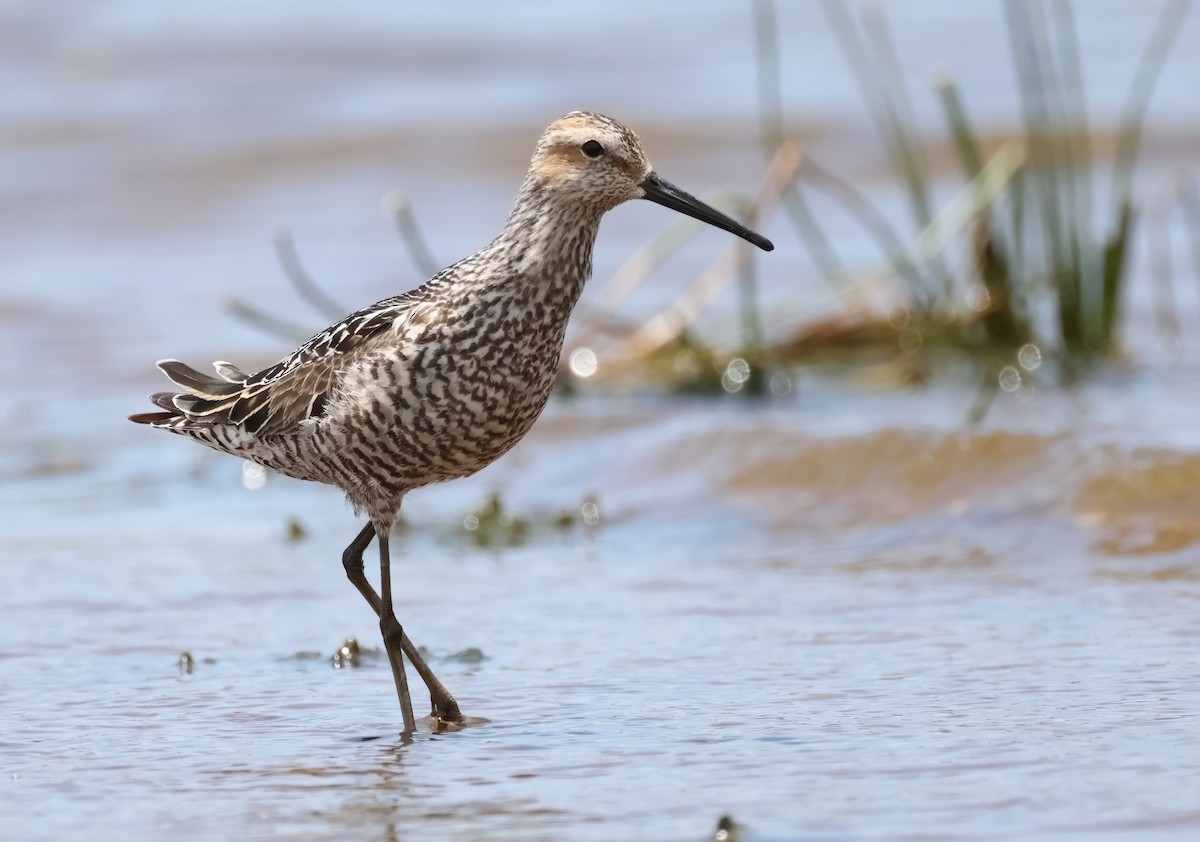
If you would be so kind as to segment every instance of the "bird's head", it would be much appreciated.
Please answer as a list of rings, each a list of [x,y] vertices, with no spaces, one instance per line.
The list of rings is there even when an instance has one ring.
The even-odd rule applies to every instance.
[[[635,134],[616,120],[590,112],[574,111],[553,122],[539,140],[528,176],[541,190],[573,202],[583,203],[603,213],[628,200],[647,199],[732,233],[767,251],[774,249],[771,242],[659,177],[648,161]]]

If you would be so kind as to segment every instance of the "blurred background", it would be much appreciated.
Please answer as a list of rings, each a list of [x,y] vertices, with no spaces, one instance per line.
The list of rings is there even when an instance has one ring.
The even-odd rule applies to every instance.
[[[953,838],[1191,838],[1200,822],[1196,673],[1200,619],[1200,200],[1199,23],[1187,2],[772,2],[452,4],[62,0],[0,6],[0,346],[6,387],[0,395],[0,813],[21,838],[211,836],[323,838],[703,838],[730,812],[746,838],[900,838],[940,829]],[[632,126],[664,178],[750,221],[778,246],[769,256],[640,202],[605,217],[591,281],[572,326],[558,395],[523,445],[477,477],[412,495],[399,536],[402,621],[483,728],[401,744],[376,625],[337,562],[359,526],[335,492],[272,476],[124,420],[164,384],[155,359],[265,366],[341,314],[412,287],[499,232],[542,128],[571,109],[599,110]],[[334,669],[348,636],[362,641],[361,669]]]

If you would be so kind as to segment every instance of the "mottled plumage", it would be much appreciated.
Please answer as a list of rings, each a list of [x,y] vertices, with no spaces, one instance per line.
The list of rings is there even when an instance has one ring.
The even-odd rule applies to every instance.
[[[343,557],[349,576],[379,611],[403,709],[407,692],[398,655],[401,645],[428,684],[431,676],[391,614],[386,535],[407,492],[427,484],[470,475],[504,454],[524,436],[544,408],[554,381],[569,316],[590,273],[594,240],[602,214],[626,200],[644,197],[727,229],[769,250],[770,243],[658,178],[643,154],[636,135],[612,119],[586,112],[573,112],[553,123],[540,138],[529,170],[503,232],[485,248],[443,270],[417,289],[359,311],[321,332],[278,363],[251,376],[226,361],[215,363],[216,378],[169,359],[158,365],[181,390],[156,394],[151,400],[164,411],[132,416],[131,420],[168,430],[291,476],[336,485],[371,522]],[[373,532],[380,540],[384,582],[381,602],[363,577],[361,555]],[[435,715],[446,721],[461,718],[451,696],[431,683]],[[405,710],[406,729],[411,730],[411,713]]]

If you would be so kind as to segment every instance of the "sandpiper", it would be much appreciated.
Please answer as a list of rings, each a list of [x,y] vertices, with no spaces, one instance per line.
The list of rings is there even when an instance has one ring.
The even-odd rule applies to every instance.
[[[647,199],[733,233],[766,251],[774,249],[771,242],[659,177],[648,162],[635,134],[616,120],[576,110],[553,122],[539,139],[529,169],[503,231],[485,248],[441,271],[418,288],[355,312],[318,334],[275,365],[250,375],[228,362],[215,362],[216,378],[171,359],[157,365],[182,391],[157,393],[150,398],[162,411],[132,415],[130,420],[169,431],[296,478],[327,483],[340,488],[367,523],[342,554],[346,575],[377,613],[407,733],[416,729],[402,658],[407,655],[429,690],[435,724],[461,723],[464,718],[454,697],[432,672],[399,623],[393,609],[388,537],[406,494],[415,488],[476,473],[510,449],[527,433],[548,400],[557,371],[568,319],[591,272],[594,240],[603,214],[629,199]],[[378,542],[381,573],[377,594],[364,574],[363,553],[374,537]]]

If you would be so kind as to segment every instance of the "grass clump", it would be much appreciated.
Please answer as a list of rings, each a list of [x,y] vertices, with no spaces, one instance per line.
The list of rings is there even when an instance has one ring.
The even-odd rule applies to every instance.
[[[1098,195],[1093,182],[1102,165],[1091,139],[1073,7],[1069,0],[1008,0],[1003,7],[1022,115],[1021,131],[989,154],[971,122],[962,93],[950,75],[939,78],[934,89],[965,186],[949,205],[936,207],[927,145],[916,130],[912,107],[881,5],[872,5],[856,16],[841,0],[822,0],[822,7],[859,88],[905,198],[916,234],[906,237],[850,185],[817,166],[810,166],[785,192],[785,208],[820,271],[835,286],[844,287],[850,279],[844,263],[809,204],[806,191],[818,189],[835,198],[873,239],[891,274],[905,284],[914,328],[950,343],[978,349],[1009,350],[1035,343],[1073,361],[1085,361],[1113,350],[1136,210],[1132,194],[1132,174],[1137,160],[1147,104],[1187,9],[1186,0],[1169,0],[1162,7],[1127,93],[1105,195]],[[783,142],[777,34],[772,0],[756,0],[762,135],[768,149]],[[955,246],[969,256],[965,272],[951,273],[944,253]]]

